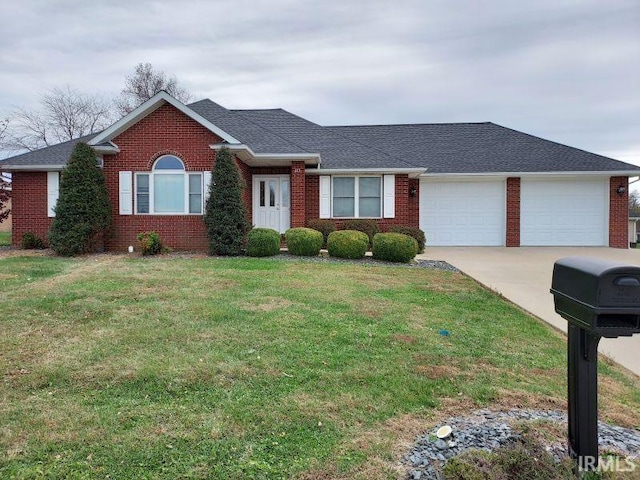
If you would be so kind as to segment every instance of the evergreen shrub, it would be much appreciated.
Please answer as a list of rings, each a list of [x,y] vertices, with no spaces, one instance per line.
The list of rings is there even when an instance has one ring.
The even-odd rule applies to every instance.
[[[425,233],[421,229],[414,227],[399,225],[392,225],[388,227],[388,232],[393,233],[401,233],[413,237],[418,243],[418,253],[424,253],[426,241]]]
[[[43,240],[32,232],[25,232],[21,238],[21,245],[22,249],[44,249],[45,247]]]
[[[404,234],[398,233],[380,233],[375,235],[373,242],[373,257],[377,259],[393,262],[401,262],[408,263],[415,257],[418,251],[418,243],[414,238]]]
[[[339,258],[358,259],[364,257],[369,245],[369,240],[367,235],[363,232],[352,230],[341,230],[332,233],[329,235],[327,243],[328,252],[330,256]]]
[[[279,254],[280,250],[280,234],[275,230],[267,228],[254,228],[248,233],[247,244],[247,255],[253,257],[260,257],[273,256]]]
[[[98,158],[95,150],[85,143],[79,142],[75,147],[67,164],[60,175],[59,196],[55,209],[55,216],[48,234],[49,244],[55,253],[62,256],[71,256],[96,251],[102,244],[100,237],[110,224],[112,212],[104,174],[98,163]]]
[[[251,227],[247,217],[247,213],[241,196],[243,185],[234,160],[228,148],[222,148],[216,155],[216,161],[212,173],[212,180],[209,192],[209,198],[206,204],[204,219],[207,229],[210,255],[237,256],[242,254],[244,249],[246,236]]]
[[[373,243],[373,238],[376,234],[380,232],[380,228],[378,224],[375,220],[369,219],[350,219],[344,221],[342,229],[347,230],[355,230],[366,233],[369,239],[369,247],[371,247]]]
[[[288,229],[285,234],[288,250],[292,255],[305,256],[316,256],[319,254],[323,241],[322,233],[313,229],[302,227]]]

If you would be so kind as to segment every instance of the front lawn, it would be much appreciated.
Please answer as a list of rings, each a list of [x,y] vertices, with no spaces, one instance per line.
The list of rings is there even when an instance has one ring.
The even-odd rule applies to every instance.
[[[278,259],[144,258],[103,255],[77,259],[8,256],[0,259],[1,314],[0,319],[0,478],[236,478],[346,478],[381,479],[402,476],[398,461],[416,434],[446,413],[463,413],[478,406],[527,406],[562,409],[566,406],[566,350],[564,338],[461,274],[428,269],[287,261]],[[640,386],[637,379],[601,361],[601,418],[640,428]]]
[[[0,247],[3,246],[10,246],[11,244],[11,232],[0,232]]]

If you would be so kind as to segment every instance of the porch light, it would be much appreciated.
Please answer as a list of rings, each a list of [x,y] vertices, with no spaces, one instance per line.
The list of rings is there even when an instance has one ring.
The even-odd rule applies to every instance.
[[[409,194],[411,197],[415,197],[417,194],[417,188],[414,186],[409,189]]]
[[[616,193],[621,196],[627,191],[627,190],[626,186],[622,185],[621,185],[617,188]]]

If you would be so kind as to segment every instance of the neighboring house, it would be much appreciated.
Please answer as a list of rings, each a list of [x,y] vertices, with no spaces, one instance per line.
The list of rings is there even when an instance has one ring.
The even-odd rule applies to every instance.
[[[136,243],[136,233],[153,229],[174,249],[207,249],[207,240],[202,216],[216,152],[223,146],[230,148],[246,186],[243,196],[252,225],[284,231],[315,218],[335,219],[338,224],[346,218],[374,218],[383,230],[393,224],[419,227],[425,231],[428,245],[605,245],[628,248],[628,177],[640,175],[639,167],[542,139],[490,123],[393,125],[338,127],[323,127],[283,110],[228,110],[208,99],[185,105],[162,91],[122,119],[100,133],[0,161],[0,169],[13,172],[13,245],[19,245],[22,234],[28,230],[44,237],[51,224],[58,195],[59,174],[79,139],[92,145],[100,155],[114,210],[112,227],[104,242],[108,250],[123,250]]]
[[[640,219],[637,215],[630,211],[628,221],[628,240],[630,244],[638,244],[638,237],[639,233],[638,228],[638,222]]]

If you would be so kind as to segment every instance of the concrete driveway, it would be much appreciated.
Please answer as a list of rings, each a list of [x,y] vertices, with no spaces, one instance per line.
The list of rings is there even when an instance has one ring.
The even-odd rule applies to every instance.
[[[433,260],[444,260],[484,285],[499,293],[524,309],[566,333],[567,329],[567,322],[554,312],[553,296],[549,293],[554,262],[559,258],[578,255],[595,257],[640,266],[640,250],[605,248],[607,247],[521,247],[517,248],[495,247],[427,247],[426,252],[418,257]],[[613,339],[602,339],[599,345],[599,352],[609,357],[636,374],[640,376],[640,334],[633,337]]]

